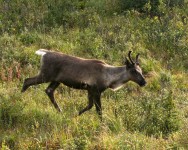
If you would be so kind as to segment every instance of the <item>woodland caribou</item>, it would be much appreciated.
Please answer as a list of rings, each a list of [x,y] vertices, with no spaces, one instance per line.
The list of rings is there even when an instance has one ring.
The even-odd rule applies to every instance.
[[[57,110],[61,112],[61,110],[54,98],[54,90],[62,83],[67,86],[72,88],[86,90],[88,91],[88,101],[89,99],[88,105],[84,109],[79,112],[79,115],[92,108],[93,104],[95,104],[96,110],[99,116],[102,117],[101,100],[101,93],[107,89],[107,88],[111,88],[112,90],[116,90],[122,87],[122,85],[129,81],[132,81],[136,83],[141,86],[145,86],[146,82],[142,74],[142,70],[139,66],[138,58],[139,54],[136,55],[136,59],[134,62],[131,57],[131,51],[129,51],[128,56],[129,59],[126,58],[125,64],[122,66],[117,66],[119,67],[109,65],[102,61],[93,59],[85,59],[77,57],[70,56],[62,53],[54,52],[42,49],[39,50],[35,53],[42,56],[41,61],[41,67],[40,72],[37,76],[30,78],[25,79],[22,89],[22,92],[26,91],[28,87],[39,84],[44,83],[51,82],[45,91],[51,101]]]

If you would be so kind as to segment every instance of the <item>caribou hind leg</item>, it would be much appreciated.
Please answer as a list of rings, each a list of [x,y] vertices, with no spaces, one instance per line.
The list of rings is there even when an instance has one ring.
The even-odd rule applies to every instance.
[[[62,111],[60,107],[58,105],[54,97],[54,92],[55,90],[59,85],[61,83],[57,82],[51,82],[50,84],[45,91],[51,101],[56,109],[60,112]]]

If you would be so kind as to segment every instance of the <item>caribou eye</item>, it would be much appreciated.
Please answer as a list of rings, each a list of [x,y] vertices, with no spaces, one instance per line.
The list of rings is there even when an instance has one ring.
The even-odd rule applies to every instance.
[[[132,70],[131,73],[136,74],[137,74],[137,71],[136,70]]]

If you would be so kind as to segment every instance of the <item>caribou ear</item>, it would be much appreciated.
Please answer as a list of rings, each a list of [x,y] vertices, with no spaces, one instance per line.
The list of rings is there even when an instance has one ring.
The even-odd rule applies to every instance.
[[[135,61],[138,66],[140,64],[138,59],[140,54],[138,53],[136,56],[136,61]]]

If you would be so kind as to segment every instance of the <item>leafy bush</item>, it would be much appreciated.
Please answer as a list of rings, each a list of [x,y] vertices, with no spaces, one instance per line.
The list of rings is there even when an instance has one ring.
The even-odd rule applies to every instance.
[[[1,95],[1,98],[0,103],[1,101],[0,110],[0,127],[5,129],[10,128],[12,128],[18,125],[18,124],[21,120],[24,106],[19,100],[20,99],[20,95],[18,94],[19,95],[15,95],[5,96]]]
[[[177,107],[176,109],[175,101],[171,92],[164,93],[157,98],[152,99],[148,100],[142,102],[144,113],[143,123],[141,123],[140,130],[144,130],[145,131],[147,135],[152,135],[159,136],[161,135],[165,137],[172,133],[176,131],[180,128],[180,117],[178,114]]]
[[[176,131],[180,128],[180,123],[181,123],[177,108],[175,102],[174,97],[172,92],[167,92],[163,91],[160,95],[156,96],[157,95],[146,95],[146,94],[140,98],[136,98],[139,100],[138,101],[137,103],[133,102],[125,103],[127,104],[121,105],[121,106],[118,110],[122,117],[125,127],[130,131],[139,131],[145,133],[146,135],[158,137],[162,136],[163,137],[167,137],[172,133]]]
[[[22,32],[20,35],[20,40],[24,45],[28,46],[32,44],[39,43],[41,42],[41,40],[39,36],[37,35],[39,34],[34,33]]]
[[[28,30],[30,31],[38,29],[44,32],[51,30],[54,27],[64,26],[66,28],[71,28],[75,26],[79,26],[81,28],[86,27],[90,24],[93,19],[93,14],[110,15],[118,13],[118,14],[128,10],[132,10],[133,9],[144,12],[148,12],[152,15],[159,15],[163,12],[160,12],[160,7],[166,3],[166,6],[178,6],[183,7],[184,0],[177,0],[179,1],[171,0],[138,0],[120,0],[116,1],[112,0],[108,1],[104,0],[92,1],[94,0],[85,1],[87,0],[78,1],[80,0],[73,0],[69,1],[65,0],[57,0],[55,4],[53,0],[40,1],[36,0],[22,0],[22,2],[18,0],[13,1],[2,1],[0,4],[0,8],[2,11],[0,26],[0,32],[3,33],[7,32],[10,33],[20,33],[24,30]]]

